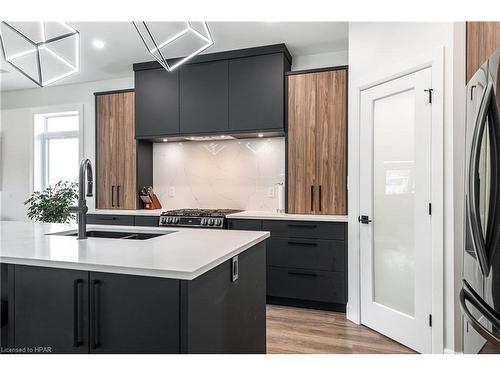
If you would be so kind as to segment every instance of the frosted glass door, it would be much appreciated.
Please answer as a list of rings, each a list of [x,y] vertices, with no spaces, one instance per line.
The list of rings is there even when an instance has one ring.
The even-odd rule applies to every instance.
[[[414,317],[415,281],[414,259],[415,247],[415,209],[415,88],[374,100],[373,129],[373,204],[374,208],[373,217],[377,219],[373,227],[373,256],[374,262],[373,273],[374,302],[378,303]]]
[[[431,184],[431,107],[426,90],[431,87],[431,69],[425,69],[362,91],[360,119],[361,134],[360,145],[360,215],[367,215],[372,222],[360,223],[361,302],[361,317],[362,323],[419,352],[431,352],[431,328],[428,323],[431,312],[432,281],[431,218],[429,211]]]

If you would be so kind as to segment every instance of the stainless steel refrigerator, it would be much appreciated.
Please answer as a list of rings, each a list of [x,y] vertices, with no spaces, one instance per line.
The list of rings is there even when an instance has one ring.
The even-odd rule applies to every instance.
[[[497,50],[479,69],[467,85],[466,146],[465,184],[465,238],[462,288],[460,294],[460,305],[463,315],[463,345],[464,353],[475,353],[479,352],[500,353],[500,121],[499,117],[500,99],[500,50]]]

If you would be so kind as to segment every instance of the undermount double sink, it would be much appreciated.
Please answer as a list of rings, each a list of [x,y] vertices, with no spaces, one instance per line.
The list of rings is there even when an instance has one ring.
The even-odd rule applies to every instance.
[[[139,240],[145,240],[169,234],[176,232],[174,231],[150,232],[132,231],[134,232],[126,231],[116,231],[94,230],[89,230],[86,232],[88,238],[95,238],[116,239]],[[48,235],[71,236],[75,237],[78,235],[77,230],[68,231],[55,233],[51,233]]]

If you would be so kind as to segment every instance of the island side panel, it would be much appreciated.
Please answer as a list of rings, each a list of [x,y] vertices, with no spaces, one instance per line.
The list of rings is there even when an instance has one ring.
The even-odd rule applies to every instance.
[[[181,281],[181,351],[185,353],[266,353],[266,242],[264,241],[238,255],[239,275],[236,281],[232,282],[232,262],[229,260],[195,279],[190,281]]]
[[[14,347],[14,278],[14,266],[0,262],[0,297],[1,303],[0,322],[0,353],[9,353],[8,349]]]

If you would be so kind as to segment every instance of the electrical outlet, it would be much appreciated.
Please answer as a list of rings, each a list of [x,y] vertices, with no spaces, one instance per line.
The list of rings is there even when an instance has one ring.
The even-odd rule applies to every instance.
[[[175,198],[175,187],[173,186],[172,185],[169,189],[169,197],[173,198],[174,196]]]
[[[268,188],[268,197],[270,198],[274,198],[275,196],[275,188],[276,187],[272,186]]]

